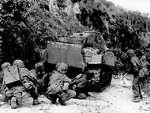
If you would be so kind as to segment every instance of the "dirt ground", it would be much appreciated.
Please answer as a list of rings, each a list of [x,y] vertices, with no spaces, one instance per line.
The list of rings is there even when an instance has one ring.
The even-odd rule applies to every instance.
[[[107,88],[101,93],[90,93],[91,96],[86,99],[87,100],[72,99],[67,102],[67,106],[62,106],[58,104],[56,105],[52,105],[50,101],[43,96],[42,95],[39,99],[41,103],[41,104],[36,106],[32,106],[32,99],[30,98],[25,94],[23,103],[22,107],[21,107],[17,109],[11,109],[9,105],[4,103],[0,103],[0,113],[150,113],[150,99],[146,97],[145,96],[144,100],[138,103],[133,103],[132,100],[132,96],[131,84],[131,80],[128,80],[127,83],[119,79],[113,79],[111,84],[112,85]]]

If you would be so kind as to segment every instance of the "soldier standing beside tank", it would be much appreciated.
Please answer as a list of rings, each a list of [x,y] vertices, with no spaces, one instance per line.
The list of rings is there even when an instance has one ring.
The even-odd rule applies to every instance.
[[[147,56],[143,55],[140,60],[142,67],[142,68],[139,73],[141,84],[142,92],[143,96],[145,95],[146,97],[145,93],[146,95],[148,91],[149,93],[148,89],[149,91],[149,70],[148,70],[150,65],[146,59],[146,57]]]
[[[141,64],[143,68],[148,68],[149,64],[150,65],[148,61],[147,62],[146,57],[147,56],[143,55],[140,60]]]
[[[134,99],[133,97],[133,102],[140,102],[142,99],[141,89],[140,84],[140,80],[139,73],[141,68],[140,61],[136,56],[133,50],[131,49],[130,48],[127,52],[127,53],[129,60],[129,68],[128,72],[129,74],[133,74],[132,88]]]
[[[54,104],[55,104],[57,100],[57,98],[59,99],[59,103],[62,105],[66,105],[66,101],[76,96],[76,92],[72,90],[69,89],[69,84],[71,81],[66,75],[68,68],[68,66],[64,63],[59,63],[56,65],[56,69],[49,78],[49,84],[47,90],[47,98],[51,100],[53,105]]]

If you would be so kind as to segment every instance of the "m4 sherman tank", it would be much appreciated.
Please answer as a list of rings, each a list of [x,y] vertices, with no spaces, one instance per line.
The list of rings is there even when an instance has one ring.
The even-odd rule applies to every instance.
[[[68,77],[72,78],[81,73],[86,73],[86,71],[93,71],[95,75],[94,76],[91,81],[91,84],[95,87],[93,91],[100,91],[110,84],[111,83],[112,75],[112,69],[114,65],[114,55],[107,47],[103,38],[101,36],[100,39],[97,35],[99,33],[95,32],[85,32],[83,33],[76,33],[71,36],[68,40],[64,42],[64,40],[62,43],[62,39],[61,37],[61,41],[48,41],[47,44],[47,48],[46,48],[44,53],[43,58],[45,62],[46,66],[45,66],[47,71],[51,71],[55,69],[55,65],[60,62],[64,62],[65,63],[69,66],[67,76],[68,74]],[[97,40],[100,42],[99,48],[97,48],[93,46],[89,46],[83,43],[86,42],[89,40],[91,33],[93,37],[95,33],[96,35]]]

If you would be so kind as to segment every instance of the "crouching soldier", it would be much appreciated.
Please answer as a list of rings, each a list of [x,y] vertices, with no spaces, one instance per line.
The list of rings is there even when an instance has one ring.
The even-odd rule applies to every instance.
[[[80,74],[76,76],[76,77],[72,79],[72,83],[70,83],[70,88],[75,91],[76,91],[77,95],[76,93],[76,98],[82,99],[86,99],[87,95],[88,97],[88,92],[90,91],[89,87],[90,89],[90,82],[91,78],[95,77],[94,76],[94,72],[91,72],[89,71],[85,74]]]
[[[1,67],[2,71],[1,69],[1,75],[0,73],[1,78],[1,82],[0,89],[1,87],[0,91],[2,91],[0,93],[2,94],[1,101],[5,102],[8,101],[6,95],[5,96],[5,91],[7,88],[5,84],[4,83],[4,78],[3,80],[4,76],[4,69],[8,68],[8,67],[12,65],[8,62],[6,62],[2,64]]]
[[[35,82],[36,87],[37,85],[37,90],[39,94],[45,94],[47,90],[49,80],[49,76],[50,74],[49,73],[45,73],[44,67],[44,63],[43,62],[39,62],[34,65],[34,69],[30,70],[29,74],[30,73],[29,75],[33,77],[32,78],[36,79],[34,80]]]
[[[6,100],[10,105],[12,109],[13,109],[17,108],[20,104],[21,106],[22,98],[22,89],[23,89],[20,78],[17,67],[15,66],[11,66],[10,63],[4,63],[4,65],[3,63],[1,67],[2,69],[4,74],[3,81],[2,90]]]
[[[34,67],[35,67],[35,71],[37,75],[36,80],[37,78],[38,86],[37,87],[38,93],[43,94],[45,94],[47,90],[49,79],[50,74],[45,72],[44,67],[44,63],[43,62],[40,62],[36,63]]]
[[[54,104],[55,104],[57,100],[57,98],[59,99],[59,103],[62,105],[66,105],[66,101],[76,96],[76,92],[72,90],[69,89],[69,84],[71,81],[66,75],[67,69],[68,71],[68,66],[64,63],[59,63],[56,65],[56,69],[49,78],[49,83],[48,88],[46,94],[47,92],[47,98],[51,100],[53,105]]]
[[[37,89],[35,83],[36,82],[34,77],[30,75],[32,74],[29,73],[29,70],[26,68],[25,67],[23,61],[22,61],[18,59],[17,61],[16,59],[13,63],[13,65],[18,67],[19,74],[21,79],[22,84],[25,90],[25,91],[29,93],[33,99],[33,105],[38,105],[39,104],[38,97]]]

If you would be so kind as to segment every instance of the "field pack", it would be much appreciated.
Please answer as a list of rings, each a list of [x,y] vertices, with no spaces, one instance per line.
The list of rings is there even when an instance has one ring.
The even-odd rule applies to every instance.
[[[11,66],[5,69],[4,70],[4,81],[6,85],[17,81],[20,81],[20,77],[17,66]]]

